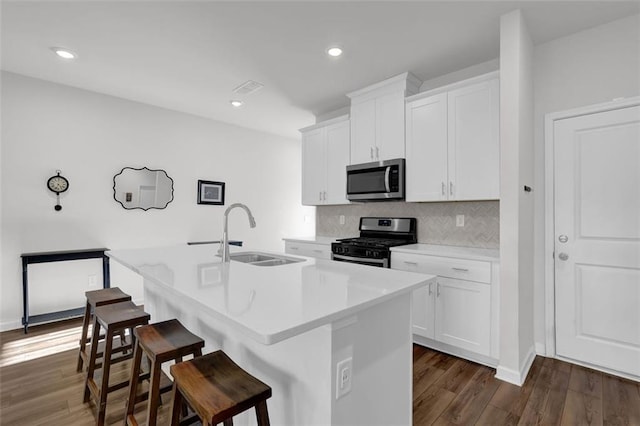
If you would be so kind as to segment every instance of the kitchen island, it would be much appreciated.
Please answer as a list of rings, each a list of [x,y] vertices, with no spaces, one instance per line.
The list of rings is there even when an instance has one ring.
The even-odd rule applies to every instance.
[[[273,388],[273,397],[267,401],[272,425],[410,425],[412,416],[412,368],[411,291],[429,283],[435,276],[301,257],[299,262],[275,266],[262,266],[234,261],[225,264],[216,256],[218,245],[180,246],[106,252],[111,259],[140,274],[144,280],[144,305],[153,322],[176,318],[206,342],[204,353],[222,349],[242,367]],[[236,425],[255,424],[255,415],[251,411],[233,419]],[[344,361],[350,359],[352,367],[344,372]],[[233,247],[231,253],[249,251]]]

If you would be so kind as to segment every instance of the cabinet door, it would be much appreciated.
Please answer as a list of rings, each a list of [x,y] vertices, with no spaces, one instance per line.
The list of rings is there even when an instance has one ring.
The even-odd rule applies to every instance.
[[[325,204],[350,204],[346,197],[346,167],[349,163],[350,151],[350,125],[349,120],[326,127],[326,161],[327,165],[326,196]]]
[[[412,325],[413,333],[427,338],[434,339],[435,335],[434,310],[434,284],[432,282],[427,286],[413,291],[412,298]]]
[[[376,98],[376,135],[375,160],[385,160],[399,158],[405,158],[405,100],[403,92],[394,92]]]
[[[374,152],[376,136],[376,103],[374,98],[369,100],[351,104],[351,115],[350,119],[351,123],[351,137],[350,158],[351,164],[365,163],[374,161]]]
[[[406,111],[406,201],[411,202],[448,200],[447,155],[447,93],[442,93],[407,104]]]
[[[434,308],[435,283],[431,283],[426,286],[413,291],[412,296],[412,327],[413,333],[427,338],[434,339],[435,335],[435,326],[434,321],[435,317]],[[391,269],[415,272],[430,273],[424,269],[424,265],[421,261],[423,256],[414,256],[403,253],[392,253],[391,260]]]
[[[490,329],[491,323],[491,306],[490,285],[468,281],[438,277],[436,287],[435,318],[435,339],[442,342],[464,349],[489,356],[491,335]]]
[[[500,165],[499,148],[499,84],[497,79],[479,83],[449,92],[448,99],[449,177],[451,186],[449,198],[458,200],[499,199],[499,171]]]
[[[323,194],[325,190],[326,176],[325,144],[324,139],[324,133],[325,129],[320,128],[303,133],[302,140],[302,204],[307,205],[318,205],[323,203]]]

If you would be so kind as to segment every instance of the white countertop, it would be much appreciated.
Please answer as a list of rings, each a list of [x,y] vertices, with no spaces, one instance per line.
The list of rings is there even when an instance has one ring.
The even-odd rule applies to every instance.
[[[224,265],[216,255],[217,245],[184,245],[144,249],[107,251],[109,257],[141,275],[147,280],[177,294],[176,300],[182,300],[205,309],[213,316],[222,320],[261,343],[270,345],[340,319],[351,316],[360,311],[427,284],[435,276],[297,256],[305,261],[281,266],[264,267],[232,261]],[[231,247],[232,252],[252,251],[246,248]]]
[[[283,238],[284,241],[296,242],[311,243],[321,244],[325,245],[329,245],[333,242],[337,241],[337,237],[312,236],[311,236],[309,237],[291,237]]]
[[[412,244],[402,246],[392,247],[390,251],[401,253],[419,254],[448,257],[476,260],[480,260],[498,262],[500,258],[500,254],[498,249],[489,249],[452,246],[428,244]]]

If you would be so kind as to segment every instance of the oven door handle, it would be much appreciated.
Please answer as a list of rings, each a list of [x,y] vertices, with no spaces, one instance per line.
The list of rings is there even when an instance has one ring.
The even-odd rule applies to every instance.
[[[360,257],[344,256],[345,255],[332,254],[332,259],[344,260],[349,261],[360,262],[373,263],[377,263],[382,265],[386,265],[387,261],[386,259],[373,259]]]
[[[390,185],[390,176],[391,166],[387,166],[385,172],[385,180],[384,178],[385,185],[385,189],[387,193],[390,193],[391,192]]]

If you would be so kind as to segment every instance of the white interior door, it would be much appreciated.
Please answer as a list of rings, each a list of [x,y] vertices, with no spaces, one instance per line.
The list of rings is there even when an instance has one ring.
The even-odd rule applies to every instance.
[[[585,115],[556,121],[554,127],[555,267],[556,351],[558,355],[640,378],[640,107],[636,106]]]

